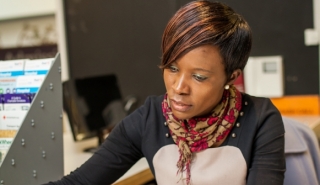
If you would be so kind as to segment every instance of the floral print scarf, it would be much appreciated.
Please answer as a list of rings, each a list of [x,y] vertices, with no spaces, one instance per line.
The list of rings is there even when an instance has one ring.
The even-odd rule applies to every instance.
[[[229,89],[224,91],[223,96],[221,101],[208,116],[191,118],[186,120],[180,120],[175,117],[172,112],[169,101],[166,94],[162,103],[162,110],[169,128],[172,137],[174,141],[177,145],[179,149],[180,156],[177,164],[178,170],[176,174],[181,173],[181,181],[183,171],[186,171],[186,183],[190,185],[190,180],[191,176],[190,171],[190,166],[192,159],[193,153],[201,151],[211,147],[216,143],[222,140],[227,137],[233,126],[238,116],[241,109],[242,99],[241,94],[232,84]]]

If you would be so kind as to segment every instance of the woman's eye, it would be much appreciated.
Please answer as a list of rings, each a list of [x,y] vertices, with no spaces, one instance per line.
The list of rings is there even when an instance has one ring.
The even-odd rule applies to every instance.
[[[192,76],[198,81],[203,81],[207,79],[207,77],[199,75],[196,75],[196,74]]]
[[[177,72],[178,70],[178,68],[174,66],[169,66],[169,70],[172,72]]]

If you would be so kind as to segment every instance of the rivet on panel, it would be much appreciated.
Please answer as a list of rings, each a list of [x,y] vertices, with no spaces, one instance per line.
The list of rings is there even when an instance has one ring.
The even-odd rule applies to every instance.
[[[42,109],[44,106],[44,101],[40,101],[40,105]]]
[[[55,137],[55,133],[53,131],[51,134],[51,138],[54,139]]]
[[[31,121],[31,126],[34,127],[35,126],[35,122],[33,118]]]
[[[33,170],[33,177],[36,177],[37,175],[37,174],[36,170]]]
[[[49,86],[50,90],[53,90],[53,83],[50,83]]]
[[[61,73],[61,67],[59,65],[58,70],[58,72]]]
[[[25,139],[22,139],[21,141],[21,145],[24,146],[25,144]]]
[[[11,163],[13,167],[15,164],[15,160],[14,159],[10,160],[13,162]]]
[[[45,158],[46,156],[46,152],[44,151],[42,151],[42,157]]]
[[[63,117],[62,113],[61,115],[60,113],[60,119],[64,118]]]
[[[1,179],[0,184],[4,184],[4,181],[2,180]]]

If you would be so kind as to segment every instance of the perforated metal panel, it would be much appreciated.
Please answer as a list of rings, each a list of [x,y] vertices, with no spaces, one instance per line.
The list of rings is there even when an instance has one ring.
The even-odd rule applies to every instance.
[[[61,67],[60,55],[57,54],[52,66],[45,79],[40,89],[36,95],[26,116],[19,130],[16,135],[10,148],[0,168],[0,185],[37,185],[51,180],[55,180],[63,176],[63,146],[62,113],[62,96],[61,73]]]

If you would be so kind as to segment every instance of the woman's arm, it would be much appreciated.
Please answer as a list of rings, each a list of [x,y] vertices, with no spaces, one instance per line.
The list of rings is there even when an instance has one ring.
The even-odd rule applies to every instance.
[[[121,177],[126,171],[142,157],[140,150],[140,146],[137,146],[138,141],[133,142],[133,139],[129,138],[127,132],[136,132],[133,130],[129,130],[126,127],[127,124],[131,124],[125,122],[126,119],[116,126],[107,138],[105,142],[101,145],[100,149],[87,161],[72,173],[64,177],[60,180],[55,182],[51,182],[46,185],[102,185],[111,184]],[[130,133],[130,135],[134,135],[136,136],[135,140],[139,140],[140,137],[138,132],[136,133]],[[139,111],[135,111],[137,112],[130,115],[131,116],[139,116]]]
[[[284,141],[284,127],[281,116],[278,110],[273,105],[269,99],[259,108],[261,110],[259,118],[259,122],[255,139],[253,147],[251,165],[247,168],[249,168],[247,181],[247,185],[281,185],[283,184],[285,169]]]

